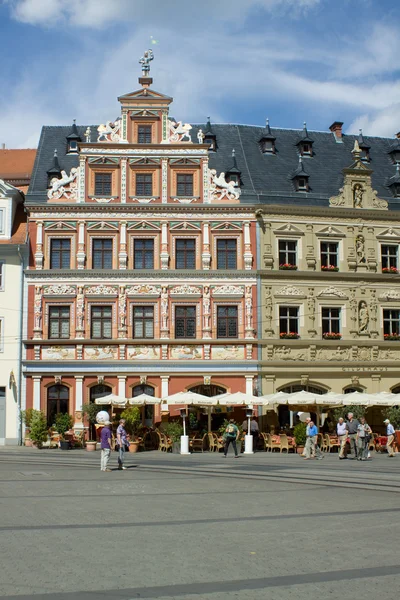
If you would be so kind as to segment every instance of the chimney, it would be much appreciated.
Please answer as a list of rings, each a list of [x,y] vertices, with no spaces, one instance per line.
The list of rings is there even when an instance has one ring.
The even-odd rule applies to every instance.
[[[342,130],[343,122],[340,122],[336,121],[329,127],[330,131],[334,134],[336,141],[337,142],[342,142]]]

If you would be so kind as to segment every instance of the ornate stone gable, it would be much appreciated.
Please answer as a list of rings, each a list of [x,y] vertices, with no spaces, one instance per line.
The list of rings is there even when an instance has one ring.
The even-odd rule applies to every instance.
[[[182,285],[175,286],[171,288],[170,289],[170,294],[171,296],[178,295],[201,296],[202,292],[202,288],[197,286],[187,285],[189,284],[184,284]]]
[[[43,294],[46,296],[75,296],[77,292],[77,288],[73,285],[61,284],[58,285],[56,284],[54,285],[47,285],[43,286]]]
[[[317,294],[318,299],[319,298],[327,297],[329,298],[334,297],[344,299],[348,299],[348,296],[343,291],[338,288],[331,286],[329,286]]]
[[[289,297],[304,298],[307,296],[306,295],[303,291],[298,288],[294,286],[288,285],[286,285],[281,288],[275,292],[274,296],[277,297]]]
[[[234,297],[232,296],[240,297],[244,297],[244,286],[226,285],[217,285],[215,286],[211,286],[212,294],[214,296],[227,296]]]
[[[141,165],[156,166],[160,165],[161,161],[161,159],[159,158],[140,157],[136,158],[133,158],[128,161],[130,165]]]
[[[354,162],[347,168],[343,169],[344,179],[344,185],[339,191],[339,195],[330,198],[329,204],[332,207],[378,210],[388,210],[388,205],[387,201],[378,198],[376,190],[373,190],[371,176],[373,171],[361,161],[361,151],[356,139],[353,150]]]
[[[379,299],[385,301],[400,301],[400,289],[396,290],[395,289],[391,289],[386,292],[383,292],[380,296],[379,294]]]
[[[85,294],[88,296],[118,296],[118,286],[96,285],[91,286],[85,286]]]
[[[145,284],[137,284],[139,285],[128,286],[126,289],[126,294],[129,296],[133,296],[137,295],[144,296],[160,296],[161,292],[161,286]]]
[[[104,156],[99,158],[95,157],[89,157],[88,162],[88,164],[93,165],[110,165],[114,166],[119,165],[119,158],[109,157]]]

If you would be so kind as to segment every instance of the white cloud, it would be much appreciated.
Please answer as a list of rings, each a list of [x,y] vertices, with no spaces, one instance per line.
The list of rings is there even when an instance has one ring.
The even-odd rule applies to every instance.
[[[382,110],[361,115],[351,123],[348,129],[348,133],[358,133],[359,129],[362,129],[364,134],[373,136],[386,137],[393,137],[400,129],[400,102]]]

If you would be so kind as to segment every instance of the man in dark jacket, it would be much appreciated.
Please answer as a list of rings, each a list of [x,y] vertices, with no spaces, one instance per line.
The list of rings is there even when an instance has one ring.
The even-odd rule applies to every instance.
[[[353,454],[353,459],[357,459],[358,455],[357,446],[357,437],[359,421],[356,419],[354,419],[353,413],[348,413],[347,417],[348,417],[346,424],[348,435],[350,442],[351,453]]]

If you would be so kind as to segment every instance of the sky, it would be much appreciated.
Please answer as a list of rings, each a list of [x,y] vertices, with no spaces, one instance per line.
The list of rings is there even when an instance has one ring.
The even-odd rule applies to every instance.
[[[155,57],[151,64],[154,89],[175,98],[170,113],[175,119],[193,123],[204,123],[209,115],[212,122],[263,125],[268,117],[272,127],[301,129],[305,120],[309,130],[327,130],[334,121],[343,121],[345,133],[356,133],[361,127],[364,134],[393,137],[400,128],[400,1],[394,0],[0,0],[0,35],[2,50],[0,62],[0,142],[10,148],[37,147],[42,125],[69,125],[75,118],[78,124],[99,124],[119,117],[118,96],[138,89],[139,60],[146,48],[152,48]]]

